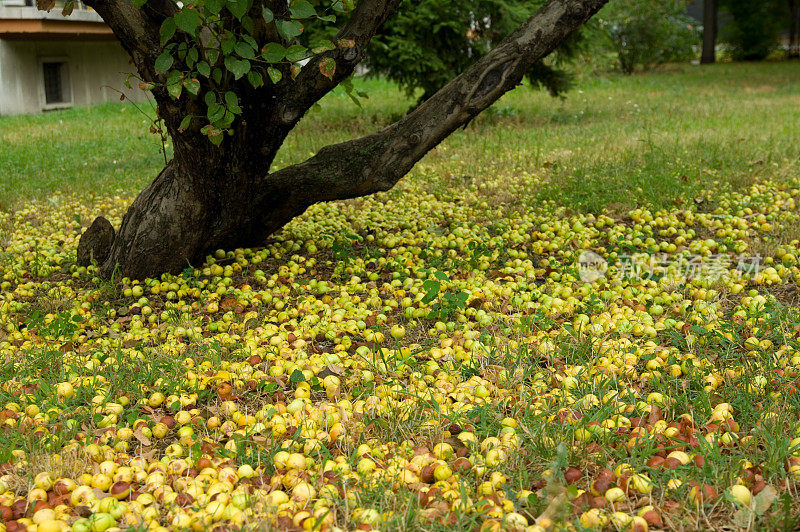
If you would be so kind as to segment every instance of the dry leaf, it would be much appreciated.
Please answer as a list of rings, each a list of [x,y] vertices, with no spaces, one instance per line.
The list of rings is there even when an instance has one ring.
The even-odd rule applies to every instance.
[[[499,384],[500,376],[501,372],[507,368],[499,365],[488,365],[483,368],[483,377],[491,382],[495,384]]]
[[[327,78],[332,79],[336,69],[336,63],[334,59],[329,57],[321,59],[318,65],[321,74]]]
[[[156,455],[158,451],[156,448],[151,448],[150,450],[143,453],[140,455],[148,462],[153,460]]]
[[[151,446],[151,442],[141,431],[137,430],[136,429],[133,433],[134,437],[143,445],[147,447]]]
[[[545,519],[549,519],[555,522],[559,520],[559,516],[564,512],[569,502],[568,494],[564,492],[554,497],[553,497],[547,507],[536,520],[537,524]]]
[[[340,376],[340,377],[345,375],[345,368],[342,366],[336,364],[332,364],[327,366],[320,371],[317,376],[319,379],[323,379],[328,376],[333,375]]]
[[[234,298],[224,298],[219,304],[219,309],[224,312],[226,312],[235,309],[239,304],[238,300]]]
[[[749,529],[752,525],[756,515],[762,515],[767,512],[774,502],[778,497],[778,492],[773,486],[767,485],[761,492],[752,499],[749,507],[741,508],[734,513],[733,520],[738,527]]]
[[[764,514],[778,497],[778,492],[773,486],[767,485],[759,494],[754,497],[754,501],[755,505],[754,509],[756,513],[760,515]]]

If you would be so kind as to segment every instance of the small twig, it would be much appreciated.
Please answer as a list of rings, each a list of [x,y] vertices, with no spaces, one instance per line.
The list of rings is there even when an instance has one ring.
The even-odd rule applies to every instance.
[[[160,124],[162,120],[158,117],[157,110],[158,109],[152,108],[156,116],[156,120],[152,118],[138,106],[135,102],[125,95],[123,91],[110,86],[104,86],[111,90],[119,93],[125,101],[129,102],[132,106],[144,116],[153,123],[154,127],[159,134],[161,145],[161,149],[163,156],[165,165],[169,163],[166,154],[166,144],[167,136]],[[153,102],[148,98],[148,102],[152,106]]]

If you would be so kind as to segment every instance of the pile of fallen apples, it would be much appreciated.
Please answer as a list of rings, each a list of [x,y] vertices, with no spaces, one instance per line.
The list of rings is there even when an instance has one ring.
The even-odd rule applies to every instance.
[[[117,224],[127,202],[117,197],[89,205],[76,200],[35,204],[14,213],[0,213],[0,225],[11,228],[0,249],[0,530],[74,531],[215,529],[380,530],[445,527],[503,530],[706,528],[770,523],[781,497],[793,494],[800,471],[797,398],[800,316],[791,303],[798,277],[798,240],[781,237],[798,222],[798,190],[765,182],[744,193],[719,193],[714,211],[636,209],[618,217],[572,213],[550,206],[508,212],[465,189],[445,201],[407,184],[413,193],[316,206],[259,249],[220,250],[195,269],[144,281],[98,278],[95,269],[74,266],[75,248],[90,212],[101,211]],[[591,281],[582,278],[581,255],[589,250],[603,259]],[[517,182],[489,182],[480,186],[524,190],[536,178],[522,175]]]

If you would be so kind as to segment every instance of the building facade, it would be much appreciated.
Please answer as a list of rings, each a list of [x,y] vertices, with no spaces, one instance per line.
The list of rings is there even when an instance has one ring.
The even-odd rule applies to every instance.
[[[146,95],[138,89],[136,81],[132,79],[132,90],[124,86],[129,74],[134,71],[127,54],[97,13],[80,5],[66,18],[58,5],[48,13],[37,9],[31,0],[0,0],[0,115],[30,113],[90,104],[119,99],[122,92],[131,99],[142,101]]]

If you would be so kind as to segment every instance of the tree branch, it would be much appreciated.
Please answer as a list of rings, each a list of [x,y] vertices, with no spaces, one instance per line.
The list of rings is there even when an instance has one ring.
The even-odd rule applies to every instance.
[[[550,53],[571,33],[598,11],[609,0],[549,0],[545,5],[491,51],[437,92],[410,114],[379,132],[357,139],[323,148],[313,157],[302,163],[285,168],[267,176],[264,181],[265,195],[256,199],[254,206],[263,203],[271,204],[275,201],[267,196],[277,193],[289,196],[285,204],[294,206],[294,216],[315,202],[352,198],[390,189],[431,149],[453,132],[519,84],[532,65]]]
[[[280,114],[283,124],[291,129],[314,104],[353,73],[357,65],[364,57],[368,44],[377,31],[388,18],[394,14],[401,0],[359,0],[350,18],[334,39],[334,43],[345,42],[353,46],[339,46],[334,50],[314,55],[301,70],[296,79],[285,84],[279,98],[282,103]],[[329,77],[323,75],[320,69],[320,62],[328,58],[334,59],[336,66],[333,75]]]

